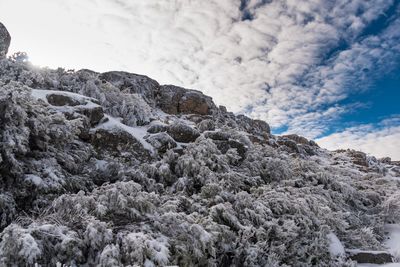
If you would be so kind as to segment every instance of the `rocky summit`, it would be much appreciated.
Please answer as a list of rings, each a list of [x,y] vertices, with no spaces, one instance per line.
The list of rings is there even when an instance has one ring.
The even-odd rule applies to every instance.
[[[17,57],[6,57],[10,41],[8,31],[0,23],[0,266],[269,266],[355,266],[356,262],[383,263],[399,260],[400,253],[388,244],[389,237],[393,240],[400,218],[400,165],[387,158],[381,159],[353,150],[329,151],[321,148],[313,141],[297,135],[274,136],[266,122],[231,113],[200,92],[170,85],[162,85],[149,77],[120,71],[101,73],[83,69],[79,71],[39,68]]]
[[[5,57],[8,51],[9,45],[10,47],[11,37],[8,31],[4,25],[0,22],[0,59]]]

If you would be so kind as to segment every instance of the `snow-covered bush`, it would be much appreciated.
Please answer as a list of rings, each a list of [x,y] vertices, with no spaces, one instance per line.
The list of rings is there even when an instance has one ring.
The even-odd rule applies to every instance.
[[[294,150],[279,142],[281,138],[270,135],[269,126],[265,123],[218,109],[210,115],[188,114],[166,114],[158,109],[156,96],[159,84],[147,77],[123,73],[100,74],[89,70],[72,71],[37,68],[25,62],[0,59],[0,266],[17,266],[159,266],[173,265],[186,266],[351,266],[353,262],[329,254],[329,233],[334,233],[346,248],[381,249],[385,223],[399,223],[399,183],[389,175],[395,175],[394,166],[388,161],[383,162],[356,152],[329,152],[313,145],[310,153],[304,153],[304,145],[290,139]],[[113,117],[120,117],[121,125],[138,146],[132,146],[129,151],[122,151],[123,140],[116,142],[113,153],[107,152],[113,140],[107,139],[94,143],[100,128],[108,133],[102,126]],[[89,102],[84,106],[52,106],[38,89],[62,91]],[[170,143],[175,143],[158,151],[159,143],[144,140],[160,140],[157,132],[147,126],[154,119],[162,124],[161,131],[171,133]],[[108,115],[92,124],[80,108],[99,107]],[[180,142],[173,139],[171,126],[180,122],[175,138],[186,128],[192,135]],[[154,155],[138,160],[144,144],[154,148]],[[361,155],[363,166],[356,165],[351,155]],[[83,95],[94,98],[89,101]]]

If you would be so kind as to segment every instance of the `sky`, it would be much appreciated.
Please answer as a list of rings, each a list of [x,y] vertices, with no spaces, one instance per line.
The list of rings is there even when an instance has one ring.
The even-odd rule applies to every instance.
[[[271,126],[274,134],[285,134],[294,133],[316,140],[319,145],[329,149],[350,148],[360,150],[378,157],[388,156],[400,161],[400,0],[210,0],[204,1],[180,0],[0,0],[0,20],[8,29],[13,37],[10,52],[26,51],[34,65],[74,69],[88,68],[97,71],[122,70],[146,75],[163,84],[171,84],[200,90],[211,96],[217,104],[225,106],[231,111],[267,121]]]

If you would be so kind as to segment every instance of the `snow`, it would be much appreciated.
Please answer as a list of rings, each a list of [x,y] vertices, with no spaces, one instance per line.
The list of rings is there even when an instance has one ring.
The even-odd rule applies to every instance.
[[[374,251],[370,250],[354,249],[350,249],[346,250],[350,255],[360,253],[377,254],[387,253],[387,251]]]
[[[398,260],[396,261],[400,261],[400,224],[389,224],[385,226],[385,229],[388,233],[388,238],[384,243],[384,244],[388,249],[389,252]]]
[[[125,131],[132,135],[133,137],[141,143],[143,147],[152,153],[154,153],[154,149],[144,138],[147,134],[148,136],[147,127],[134,127],[128,126],[122,123],[121,124],[120,118],[115,118],[111,116],[107,115],[105,115],[108,119],[108,121],[96,127],[95,130],[98,129],[103,129],[114,130],[116,129]]]
[[[370,264],[365,263],[361,264],[357,264],[357,267],[400,267],[400,263],[395,263],[379,264]]]
[[[40,99],[46,102],[47,104],[47,98],[46,98],[48,94],[50,94],[55,91],[49,90],[33,89],[32,90],[31,94],[32,96],[33,97],[38,100]]]
[[[95,165],[97,170],[105,170],[108,163],[107,161],[103,160],[96,160],[96,161]]]
[[[63,91],[52,90],[36,89],[32,89],[32,91],[31,95],[36,99],[40,99],[46,102],[47,104],[47,95],[53,94],[60,95],[68,96],[69,97],[79,101],[85,100],[90,102],[97,101],[96,99],[92,98],[82,95],[75,93]],[[91,103],[97,106],[99,106],[93,103]]]
[[[25,174],[25,180],[32,182],[34,185],[39,186],[43,184],[43,182],[42,178],[36,175],[31,174],[27,174],[26,176]]]
[[[345,250],[344,247],[341,242],[338,238],[334,233],[329,233],[327,236],[328,240],[330,241],[329,246],[329,251],[332,256],[339,256],[345,254]]]

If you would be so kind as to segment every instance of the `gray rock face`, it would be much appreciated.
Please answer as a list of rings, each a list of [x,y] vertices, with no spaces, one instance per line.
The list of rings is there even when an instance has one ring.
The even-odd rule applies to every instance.
[[[292,135],[286,135],[282,136],[290,139],[294,141],[298,144],[303,144],[308,145],[310,144],[309,141],[305,138],[301,136],[299,136],[295,134],[290,134]]]
[[[279,138],[277,142],[279,145],[287,147],[291,153],[292,152],[298,153],[300,152],[298,146],[294,140],[284,137],[281,138]]]
[[[389,263],[393,262],[392,255],[386,252],[382,251],[383,252],[365,251],[359,251],[357,252],[353,252],[351,253],[349,258],[355,261],[358,263],[382,264]]]
[[[186,124],[179,122],[170,126],[167,131],[170,136],[176,141],[185,143],[194,142],[200,135],[200,134],[197,130]]]
[[[0,22],[0,58],[4,58],[6,55],[8,51],[9,45],[10,47],[11,37],[8,31],[4,25]]]
[[[104,82],[108,82],[121,89],[121,91],[125,91],[128,93],[136,94],[140,94],[144,96],[144,98],[148,103],[152,103],[154,98],[154,94],[159,86],[158,82],[146,76],[126,72],[118,71],[112,71],[110,72],[106,72],[99,75],[99,79]]]
[[[367,161],[367,158],[365,153],[360,151],[350,150],[349,149],[348,154],[351,157],[354,164],[357,165],[365,167],[368,167],[369,165]]]
[[[224,141],[225,141],[229,140],[229,136],[230,137],[228,133],[221,131],[210,131],[212,132],[207,132],[203,135],[207,138],[209,138],[213,140]]]
[[[197,91],[187,91],[182,97],[179,102],[179,112],[182,113],[190,114],[194,113],[195,114],[206,115],[211,113],[212,106],[212,102],[210,98]]]
[[[98,152],[100,157],[106,154],[112,157],[119,158],[126,162],[131,162],[136,161],[140,162],[148,160],[151,158],[149,151],[146,150],[141,143],[128,133],[123,131],[111,131],[104,129],[99,129],[91,135],[91,143]]]
[[[200,131],[202,132],[207,131],[211,131],[215,130],[215,125],[214,121],[210,119],[206,119],[206,120],[201,121],[197,126]]]
[[[46,97],[49,103],[50,104],[54,106],[76,106],[82,104],[78,101],[68,96],[59,94],[50,94],[46,96]]]
[[[167,126],[160,124],[154,124],[150,126],[147,131],[149,133],[155,134],[156,133],[165,132],[167,130]]]
[[[163,132],[153,135],[146,139],[152,146],[156,148],[158,152],[163,153],[164,153],[168,150],[177,147],[177,145],[173,138],[166,133],[164,132]]]
[[[252,126],[258,130],[259,132],[264,133],[268,133],[268,135],[271,131],[270,130],[270,126],[264,121],[257,119],[252,121]]]
[[[165,112],[169,114],[177,114],[181,113],[188,114],[194,114],[207,115],[212,113],[212,110],[216,110],[216,107],[212,100],[212,98],[201,93],[200,91],[192,90],[170,85],[164,85],[159,88],[157,100],[157,105]]]
[[[169,114],[178,114],[179,112],[179,104],[180,98],[184,95],[185,89],[180,87],[169,85],[163,85],[165,86],[160,86],[157,97],[156,102],[157,100],[157,106],[159,106],[161,110]]]
[[[265,121],[259,120],[254,120],[244,115],[237,115],[239,116],[234,116],[234,118],[238,126],[239,127],[248,132],[253,134],[260,135],[266,134],[270,134],[270,126]]]
[[[390,157],[385,157],[378,160],[382,163],[389,164],[390,164],[392,160],[391,159]]]
[[[92,127],[96,125],[103,119],[104,115],[104,111],[102,107],[100,106],[96,107],[94,107],[88,108],[84,107],[79,110],[79,112],[85,115],[89,120]]]
[[[299,136],[295,134],[290,134],[292,135],[284,135],[278,138],[278,144],[283,145],[289,148],[291,152],[299,153],[305,155],[315,155],[316,151],[315,150],[318,146],[314,141],[306,139],[305,137]]]

